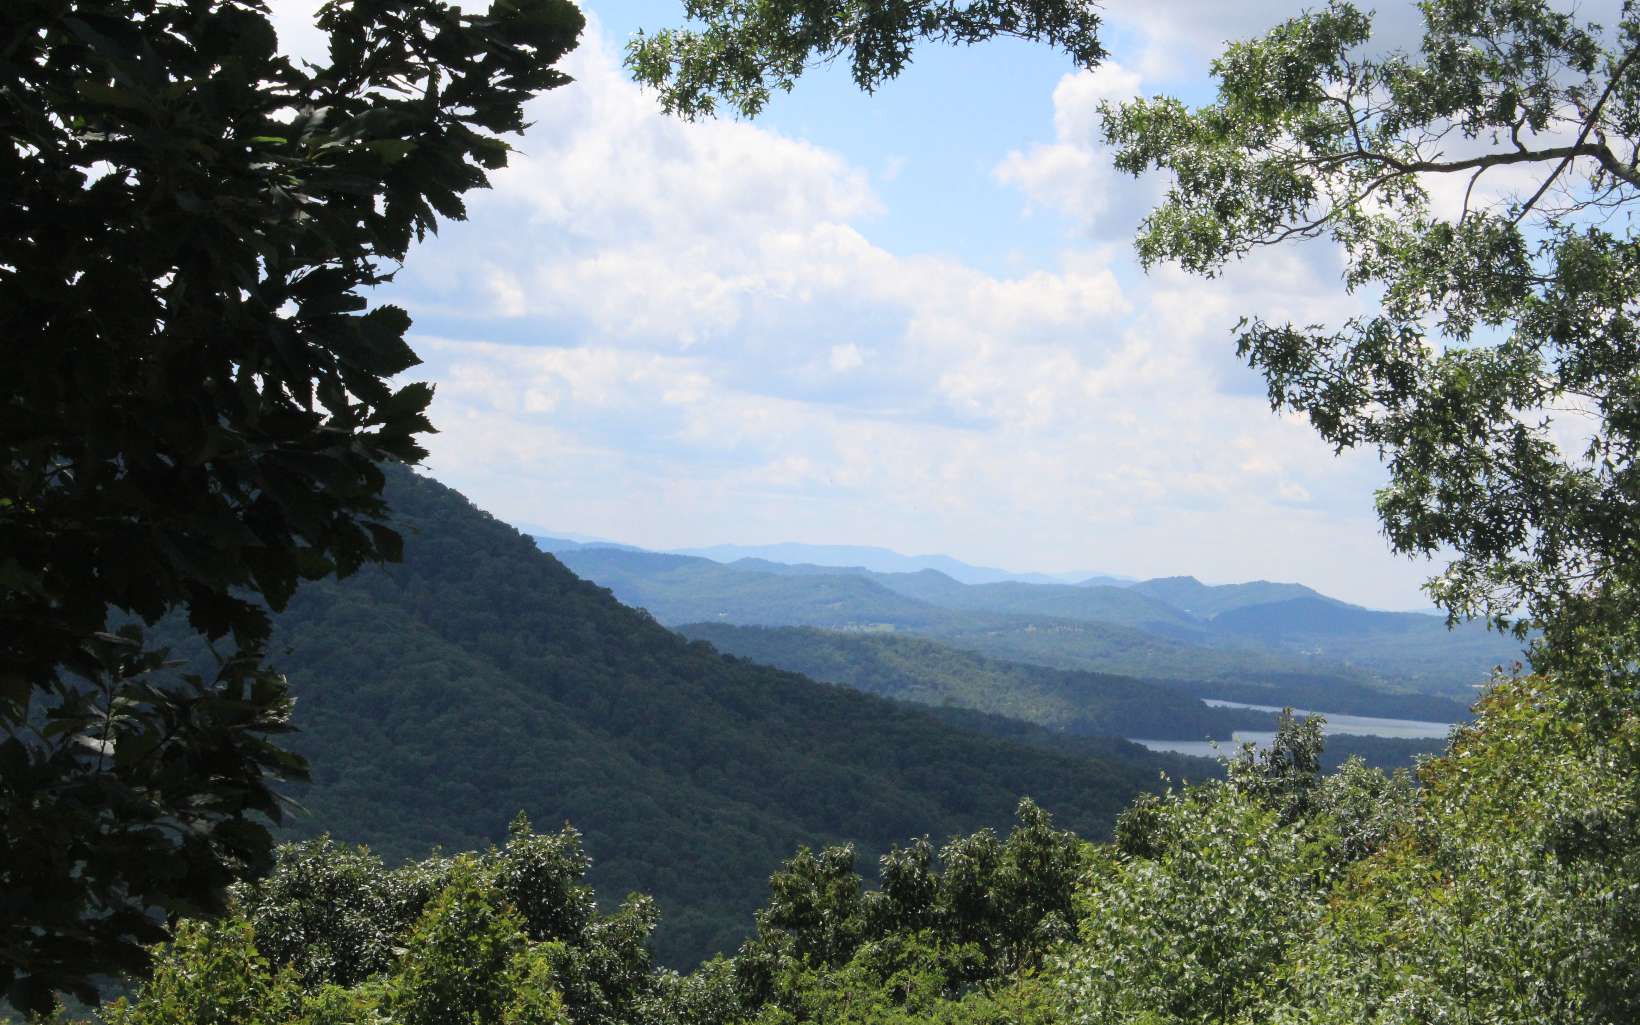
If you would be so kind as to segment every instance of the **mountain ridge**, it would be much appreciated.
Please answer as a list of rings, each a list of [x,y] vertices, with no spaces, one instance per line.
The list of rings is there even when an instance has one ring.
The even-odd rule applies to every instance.
[[[1007,581],[967,584],[933,568],[902,574],[746,557],[727,564],[700,557],[594,545],[561,546],[558,554],[573,570],[613,588],[621,601],[647,608],[671,627],[693,622],[911,631],[992,657],[1059,668],[1145,677],[1243,680],[1261,675],[1333,679],[1340,687],[1439,694],[1467,704],[1493,667],[1520,659],[1520,645],[1475,623],[1449,630],[1438,616],[1368,609],[1326,596],[1302,584],[1262,581],[1209,586],[1190,576],[1159,578],[1120,587]],[[1357,697],[1335,711],[1373,715]],[[1315,699],[1314,688],[1306,687],[1293,701]]]

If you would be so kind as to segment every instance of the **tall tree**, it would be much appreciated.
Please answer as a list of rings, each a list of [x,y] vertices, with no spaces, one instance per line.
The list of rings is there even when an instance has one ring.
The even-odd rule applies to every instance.
[[[1376,503],[1390,543],[1400,553],[1456,555],[1429,590],[1452,613],[1509,621],[1620,622],[1632,616],[1633,601],[1618,600],[1640,576],[1640,467],[1640,240],[1633,217],[1640,206],[1640,6],[1625,0],[1615,27],[1587,23],[1540,0],[1428,0],[1419,51],[1374,53],[1370,16],[1342,1],[1286,21],[1259,39],[1232,45],[1214,65],[1218,99],[1195,110],[1170,97],[1105,106],[1104,129],[1126,171],[1164,170],[1173,178],[1165,201],[1143,224],[1136,247],[1146,265],[1169,259],[1208,276],[1259,247],[1329,238],[1345,257],[1344,285],[1381,296],[1373,313],[1333,327],[1246,320],[1238,330],[1238,350],[1267,380],[1272,406],[1302,411],[1335,448],[1376,447],[1391,475]],[[1456,204],[1436,202],[1442,179],[1455,181]]]
[[[382,523],[380,460],[418,461],[430,387],[392,381],[414,364],[404,310],[367,304],[363,291],[390,279],[414,240],[464,212],[460,196],[504,164],[528,97],[568,81],[552,65],[575,44],[583,19],[569,0],[498,0],[481,16],[435,0],[357,0],[325,4],[318,25],[329,34],[329,62],[299,65],[280,54],[264,0],[10,0],[0,11],[0,351],[0,909],[0,987],[20,1009],[44,1008],[54,989],[90,995],[92,976],[137,964],[164,915],[215,908],[229,878],[269,863],[270,839],[257,817],[279,818],[270,778],[301,775],[303,764],[271,743],[290,712],[284,681],[260,665],[269,608],[281,608],[299,582],[397,556],[400,539]],[[230,638],[215,676],[180,675],[144,643],[138,626],[178,610],[210,641]]]

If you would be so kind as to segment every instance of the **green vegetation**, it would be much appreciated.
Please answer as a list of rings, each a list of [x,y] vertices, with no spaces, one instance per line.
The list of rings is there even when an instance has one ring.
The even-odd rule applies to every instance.
[[[929,712],[720,655],[706,645],[687,641],[573,575],[518,533],[431,480],[392,471],[387,494],[407,543],[403,564],[362,570],[348,581],[309,583],[276,618],[273,647],[298,699],[294,746],[314,763],[314,782],[294,794],[308,812],[292,824],[300,836],[331,832],[395,860],[422,856],[429,848],[476,849],[496,839],[508,815],[522,808],[535,822],[574,822],[596,860],[591,878],[603,893],[649,892],[664,912],[654,949],[664,963],[685,965],[741,940],[770,869],[798,846],[856,841],[869,860],[903,837],[925,832],[941,838],[1005,822],[1020,798],[1029,793],[1083,835],[1104,835],[1133,795],[1155,787],[1161,770],[1197,777],[1211,774],[1211,764],[1109,742],[1074,753],[998,736],[983,724],[948,725]]]
[[[831,62],[846,55],[855,82],[866,91],[895,76],[909,63],[915,43],[928,40],[967,44],[1008,36],[1044,41],[1065,50],[1079,65],[1092,67],[1106,56],[1098,36],[1099,15],[1078,0],[912,0],[822,3],[786,0],[748,4],[741,0],[689,0],[686,12],[703,23],[699,29],[664,30],[635,38],[628,46],[628,63],[638,80],[657,88],[663,108],[688,119],[713,114],[720,99],[742,116],[755,116],[776,89],[789,91],[799,76],[816,62]]]
[[[270,863],[268,821],[282,814],[271,785],[303,776],[303,763],[273,742],[288,726],[290,693],[264,664],[268,606],[282,608],[299,583],[398,555],[400,540],[383,522],[381,460],[417,461],[431,386],[393,382],[418,361],[404,341],[410,318],[390,305],[366,311],[365,290],[393,277],[413,242],[463,211],[460,197],[507,163],[506,136],[522,130],[525,101],[568,80],[552,65],[575,44],[584,20],[569,0],[504,0],[474,16],[433,0],[363,0],[325,5],[319,24],[330,36],[329,61],[297,64],[282,56],[261,0],[9,0],[0,10],[0,321],[0,823],[0,990],[17,1007],[43,1009],[58,988],[91,997],[97,973],[137,967],[168,916],[217,909],[226,882]],[[232,635],[223,659],[199,674],[176,674],[144,640],[136,620],[152,623],[176,610],[213,642]]]
[[[582,878],[588,864],[574,830],[537,836],[520,816],[503,847],[451,859],[436,857],[390,870],[365,849],[347,850],[326,839],[284,847],[269,877],[236,892],[230,916],[215,923],[185,923],[163,953],[137,999],[117,1001],[102,1013],[109,1025],[156,1025],[183,1021],[203,1025],[322,1025],[389,1020],[414,1025],[481,1022],[499,1025],[559,1025],[573,1021],[601,1024],[645,1020],[673,980],[654,975],[644,941],[656,921],[652,901],[635,895],[612,914],[601,914]]]
[[[1125,589],[1016,584],[962,585],[938,573],[887,574],[809,567],[755,568],[627,548],[583,547],[556,553],[575,572],[609,588],[623,602],[643,608],[665,624],[719,623],[770,626],[808,626],[859,632],[905,632],[993,659],[1079,672],[1188,682],[1192,694],[1258,703],[1323,708],[1342,713],[1450,721],[1457,718],[1494,665],[1517,659],[1519,644],[1482,631],[1482,650],[1455,643],[1438,618],[1405,614],[1391,619],[1414,628],[1393,633],[1400,660],[1438,678],[1450,698],[1428,697],[1396,688],[1376,673],[1330,660],[1253,645],[1245,638]],[[1069,618],[1027,610],[1045,607],[1061,612],[1115,619]],[[1344,632],[1344,643],[1371,653],[1373,646]],[[1294,646],[1316,643],[1312,633],[1294,638]],[[986,608],[985,602],[999,602],[1008,608]]]
[[[678,631],[688,638],[705,641],[730,654],[882,696],[931,705],[953,705],[1031,722],[1074,734],[1196,740],[1228,738],[1233,729],[1264,729],[1271,719],[1265,713],[1209,708],[1198,698],[1149,681],[1111,675],[1068,671],[994,660],[915,637],[892,634],[847,633],[806,628],[739,627],[722,624],[690,624]]]
[[[1237,759],[1227,778],[1141,799],[1120,818],[1113,843],[1093,845],[1057,828],[1028,801],[1006,840],[987,829],[936,847],[918,839],[883,853],[873,889],[863,886],[852,846],[799,850],[773,877],[753,932],[731,957],[713,959],[685,976],[651,969],[641,941],[655,919],[640,897],[603,916],[580,881],[586,865],[574,832],[536,837],[519,821],[504,848],[385,870],[374,857],[321,840],[285,849],[270,879],[241,891],[227,923],[185,926],[158,959],[154,980],[106,1015],[118,1025],[179,1025],[199,1021],[366,1022],[383,1013],[418,1021],[429,1005],[485,1021],[846,1023],[1321,1022],[1516,1021],[1622,1023],[1640,1011],[1633,961],[1638,954],[1640,727],[1629,692],[1536,678],[1501,683],[1446,756],[1421,767],[1422,785],[1351,762],[1329,776],[1321,773],[1318,723],[1284,720],[1275,746]]]

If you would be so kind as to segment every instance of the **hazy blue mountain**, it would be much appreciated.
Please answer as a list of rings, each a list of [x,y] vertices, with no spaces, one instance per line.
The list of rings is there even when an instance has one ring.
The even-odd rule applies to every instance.
[[[597,539],[566,538],[558,536],[539,534],[529,534],[539,549],[548,553],[589,549],[607,549],[636,552],[645,550],[635,546]]]
[[[1289,600],[1239,607],[1222,612],[1210,622],[1215,630],[1259,643],[1267,648],[1336,659],[1367,668],[1420,690],[1448,694],[1468,701],[1496,666],[1507,667],[1523,658],[1523,642],[1489,629],[1483,622],[1462,623],[1449,630],[1443,618],[1414,612],[1380,612],[1321,598],[1294,598]]]
[[[1292,663],[1247,663],[1249,650],[1305,659],[1308,670],[1316,663],[1353,666],[1396,688],[1453,696],[1466,702],[1495,665],[1506,665],[1520,657],[1519,645],[1474,623],[1449,632],[1441,618],[1415,613],[1374,611],[1327,598],[1302,585],[1262,582],[1208,587],[1191,578],[1171,578],[1123,588],[1032,584],[1015,582],[969,585],[933,570],[910,573],[876,573],[860,568],[840,569],[745,559],[728,564],[730,569],[785,576],[820,577],[841,573],[869,580],[897,593],[948,610],[1099,624],[1100,637],[1092,653],[1056,650],[1053,632],[1020,633],[986,621],[989,631],[977,631],[982,650],[1005,657],[1091,671],[1218,678],[1226,657],[1248,672],[1294,669]],[[1240,649],[1236,656],[1205,656],[1198,652],[1180,660],[1175,649],[1147,654],[1129,638],[1107,627],[1124,627],[1198,648]],[[943,636],[976,634],[961,618],[902,620],[889,616],[879,621]],[[1174,601],[1217,609],[1212,615],[1193,614]],[[847,625],[796,616],[786,621],[825,626]],[[1128,651],[1106,663],[1116,645]],[[718,621],[743,621],[727,614]]]
[[[1072,583],[1098,574],[1093,571],[1052,573],[1018,572],[969,564],[941,554],[909,556],[881,547],[790,543],[767,545],[742,545],[728,544],[676,550],[677,554],[693,555],[721,562],[731,562],[742,559],[763,559],[771,562],[864,569],[884,573],[912,573],[927,569],[936,570],[964,583],[990,583],[1006,581],[1037,583]]]
[[[1131,626],[1172,638],[1196,641],[1205,638],[1209,632],[1198,619],[1165,602],[1127,588],[1101,586],[1004,582],[968,585],[932,570],[913,574],[878,574],[871,579],[898,593],[947,608],[1019,614]]]
[[[906,576],[849,570],[832,573],[786,569],[767,573],[745,563],[725,564],[695,557],[591,547],[560,552],[558,557],[575,572],[606,587],[622,602],[646,609],[662,623],[674,626],[703,622],[766,626],[806,626],[859,631],[890,631],[928,636],[948,646],[994,658],[1060,669],[1189,682],[1198,696],[1323,708],[1346,713],[1435,719],[1453,714],[1449,703],[1437,700],[1435,712],[1414,695],[1396,694],[1376,672],[1296,652],[1273,650],[1180,618],[1178,610],[1156,611],[1156,603],[1142,594],[1129,597],[1148,616],[1161,616],[1165,625],[1149,629],[1101,620],[1066,618],[1039,612],[949,607],[903,594],[883,585],[885,580],[915,576],[929,596],[985,589],[986,585],[963,585],[929,571]],[[1086,593],[1082,588],[1043,588],[1054,601]],[[1203,644],[1175,635],[1192,628],[1217,643]],[[1108,601],[1127,592],[1107,589],[1090,600]],[[1013,585],[999,595],[1036,585]],[[1122,614],[1141,620],[1129,607]]]
[[[1506,667],[1522,657],[1522,644],[1510,637],[1488,630],[1484,623],[1466,623],[1449,630],[1443,617],[1420,612],[1389,612],[1368,609],[1328,597],[1300,584],[1262,581],[1209,587],[1192,577],[1173,577],[1144,581],[1125,589],[1160,600],[1202,619],[1218,640],[1359,666],[1399,686],[1469,701],[1496,665]]]
[[[877,572],[858,566],[829,566],[810,563],[783,563],[755,557],[746,557],[722,564],[734,570],[789,576],[810,576],[847,575],[867,577],[877,577]]]
[[[1131,585],[1131,590],[1154,598],[1197,617],[1210,618],[1231,609],[1298,598],[1309,598],[1330,602],[1334,601],[1301,584],[1261,581],[1224,585],[1205,585],[1191,575],[1146,580]]]
[[[557,557],[575,573],[608,588],[620,602],[645,609],[663,623],[712,622],[864,628],[930,629],[947,616],[946,610],[887,589],[862,572],[837,571],[826,573],[759,572],[694,556],[588,547],[557,552]]]

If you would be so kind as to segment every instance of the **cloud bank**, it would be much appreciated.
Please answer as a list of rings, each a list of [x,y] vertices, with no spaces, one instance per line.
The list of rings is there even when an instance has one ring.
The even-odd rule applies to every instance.
[[[1330,320],[1346,312],[1327,253],[1285,252],[1209,283],[1166,270],[1139,275],[1126,242],[1158,186],[1117,177],[1098,144],[1093,107],[1145,89],[1142,70],[1115,64],[1062,79],[1051,95],[1054,133],[972,172],[1021,225],[1050,219],[1064,241],[1054,258],[998,274],[938,253],[902,254],[873,241],[872,224],[885,208],[871,174],[847,155],[745,122],[676,123],[622,76],[616,50],[594,20],[567,68],[577,81],[534,102],[518,159],[469,205],[472,216],[417,249],[388,297],[412,310],[424,378],[436,382],[431,470],[503,518],[656,547],[785,541],[876,544],[1022,569],[1092,568],[1141,576],[1191,572],[1210,580],[1299,579],[1374,606],[1414,607],[1424,569],[1389,557],[1377,532],[1369,497],[1382,474],[1370,458],[1335,459],[1303,422],[1270,413],[1257,377],[1232,358],[1228,331],[1242,313]]]

